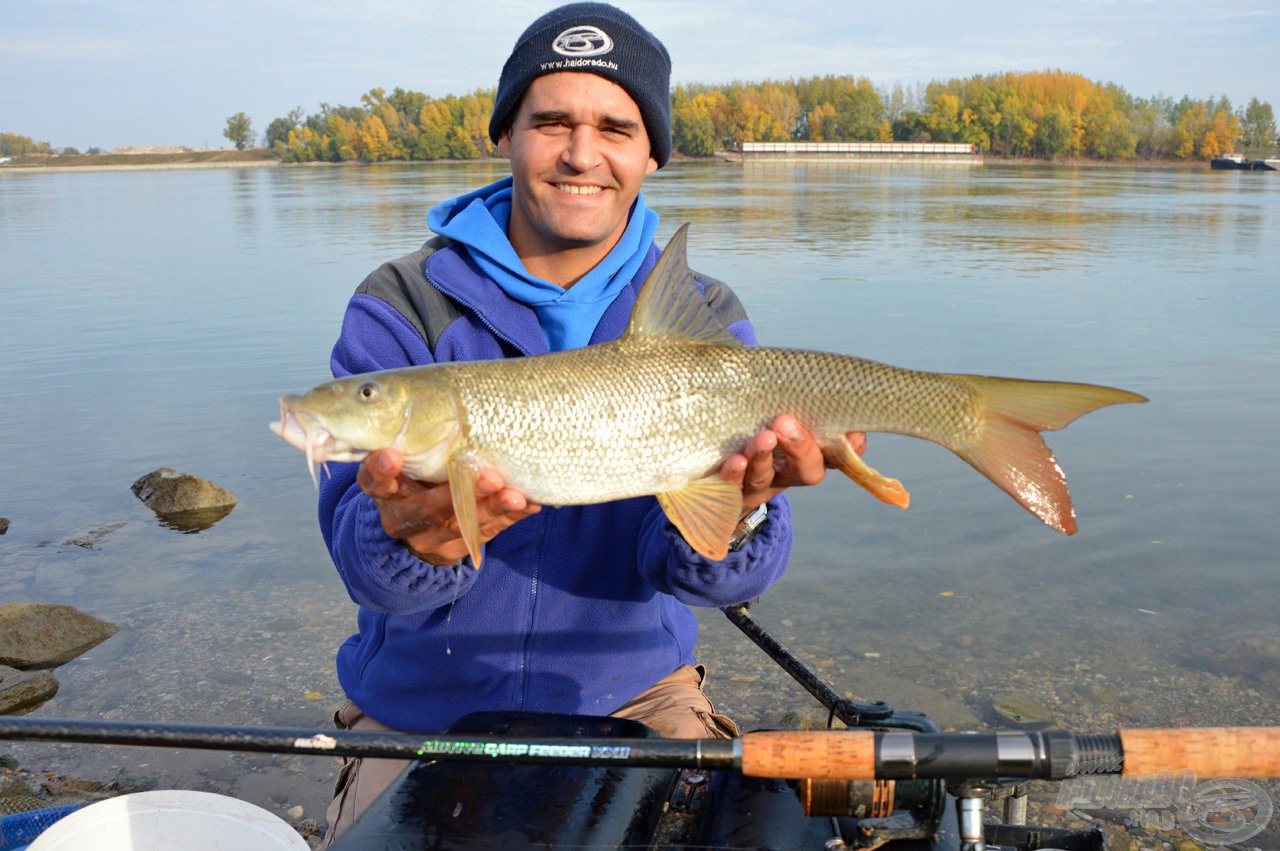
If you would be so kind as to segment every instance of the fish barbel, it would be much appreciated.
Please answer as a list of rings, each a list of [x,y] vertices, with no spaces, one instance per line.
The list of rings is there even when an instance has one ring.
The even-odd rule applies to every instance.
[[[274,432],[306,453],[314,479],[316,463],[361,461],[370,451],[392,447],[403,453],[405,474],[424,481],[449,482],[460,529],[476,567],[482,562],[474,492],[480,471],[491,466],[533,502],[551,505],[587,504],[653,494],[693,549],[712,559],[723,558],[741,511],[741,489],[719,477],[718,466],[782,413],[792,415],[815,436],[827,462],[880,499],[905,509],[909,496],[901,484],[866,465],[844,436],[854,431],[899,433],[929,440],[951,449],[1049,526],[1068,535],[1076,530],[1075,518],[1064,475],[1038,432],[1059,428],[1103,405],[1147,401],[1137,394],[1102,386],[915,371],[834,353],[745,346],[713,318],[686,263],[686,224],[672,239],[639,293],[627,330],[617,341],[550,354],[499,360],[444,363],[354,375],[320,385],[303,396],[284,396]]]

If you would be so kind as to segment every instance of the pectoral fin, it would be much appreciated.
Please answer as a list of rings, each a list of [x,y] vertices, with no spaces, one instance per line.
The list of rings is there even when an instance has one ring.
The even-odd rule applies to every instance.
[[[476,570],[481,567],[482,555],[476,498],[476,486],[480,471],[476,466],[457,459],[451,459],[448,463],[448,476],[456,521]]]
[[[839,470],[878,499],[903,509],[907,508],[910,499],[909,494],[898,480],[886,477],[870,466],[855,452],[845,436],[841,435],[837,441],[823,447],[823,455],[829,465]]]
[[[689,483],[679,490],[656,495],[666,515],[693,549],[705,557],[715,560],[723,559],[727,555],[728,545],[742,512],[742,493],[739,487],[713,474]]]

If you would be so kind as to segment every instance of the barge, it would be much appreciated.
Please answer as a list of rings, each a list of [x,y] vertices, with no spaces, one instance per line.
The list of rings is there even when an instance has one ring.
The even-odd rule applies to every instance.
[[[1238,154],[1227,154],[1210,159],[1210,169],[1217,170],[1262,171],[1275,171],[1280,170],[1280,158],[1267,158],[1255,160],[1248,160]]]

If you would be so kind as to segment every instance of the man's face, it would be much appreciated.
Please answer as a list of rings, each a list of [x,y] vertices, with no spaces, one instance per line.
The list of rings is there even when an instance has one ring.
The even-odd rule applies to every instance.
[[[510,160],[515,185],[509,236],[521,257],[542,256],[566,250],[599,248],[601,258],[612,248],[626,228],[628,213],[639,192],[643,178],[657,169],[639,108],[622,87],[592,73],[562,72],[536,77],[525,92],[509,132],[500,137],[499,148]]]

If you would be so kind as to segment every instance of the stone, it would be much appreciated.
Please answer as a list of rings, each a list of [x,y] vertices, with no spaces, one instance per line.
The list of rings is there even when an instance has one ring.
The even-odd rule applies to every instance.
[[[1213,641],[1195,646],[1189,653],[1189,660],[1194,667],[1222,676],[1244,676],[1273,686],[1280,686],[1280,634],[1266,631],[1249,631],[1219,638]]]
[[[116,522],[97,527],[83,534],[74,536],[63,542],[65,544],[91,550],[95,550],[103,538],[127,524],[124,522]]]
[[[160,787],[158,778],[148,775],[135,775],[122,773],[115,778],[110,785],[111,791],[119,795],[123,795],[151,791]]]
[[[112,635],[119,629],[116,625],[93,617],[67,605],[31,603],[8,603],[0,606],[0,664],[22,669],[55,667],[73,659]]]
[[[1054,715],[1052,711],[1034,699],[1024,694],[1005,693],[996,695],[993,700],[993,708],[997,715],[1021,725],[1046,725],[1054,722]]]
[[[10,523],[10,518],[0,517],[0,535],[6,534],[9,529]]]
[[[164,466],[138,479],[131,487],[133,493],[168,525],[181,531],[198,531],[211,525],[226,516],[238,501],[235,496],[213,483],[192,474],[179,472]]]
[[[50,671],[20,671],[12,667],[0,665],[0,715],[16,715],[28,713],[54,696],[58,689],[58,682]]]
[[[858,694],[853,696],[856,700],[885,699],[894,707],[907,708],[926,714],[946,730],[973,730],[982,727],[982,721],[969,707],[937,691],[919,683],[915,679],[891,673],[888,667],[873,660],[855,659],[850,662],[847,680],[858,683]]]
[[[24,797],[33,797],[37,794],[31,787],[22,780],[16,777],[0,775],[0,798],[17,796]]]

